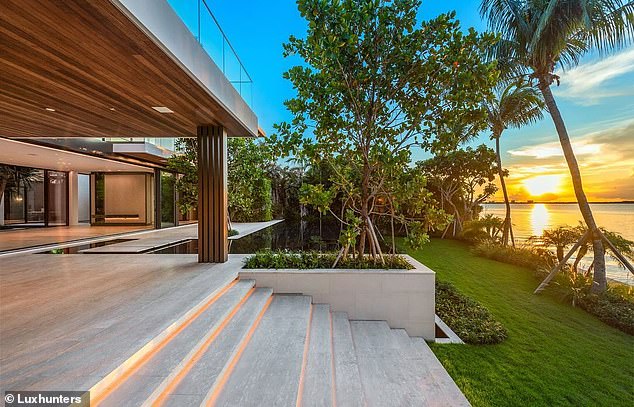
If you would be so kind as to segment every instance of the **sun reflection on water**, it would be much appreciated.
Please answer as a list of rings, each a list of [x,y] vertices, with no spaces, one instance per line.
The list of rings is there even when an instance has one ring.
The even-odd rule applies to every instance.
[[[550,213],[547,208],[545,204],[534,204],[531,211],[530,216],[530,221],[532,230],[532,234],[536,236],[542,235],[543,231],[549,227],[550,221]]]

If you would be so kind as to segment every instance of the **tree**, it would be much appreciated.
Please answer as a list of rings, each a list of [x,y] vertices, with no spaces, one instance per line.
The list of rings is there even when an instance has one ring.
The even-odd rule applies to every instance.
[[[525,81],[520,79],[507,85],[496,94],[494,98],[488,100],[484,103],[487,109],[489,129],[491,130],[491,139],[495,141],[498,173],[505,203],[505,216],[502,228],[502,244],[507,245],[510,241],[515,247],[511,217],[511,209],[502,166],[500,148],[500,139],[503,132],[510,127],[518,128],[539,120],[543,117],[544,102],[536,89]]]
[[[576,65],[584,54],[593,49],[604,53],[631,43],[634,33],[634,2],[619,0],[504,0],[482,0],[481,13],[488,22],[490,29],[501,33],[501,39],[492,50],[493,57],[497,59],[504,72],[511,76],[526,76],[535,82],[543,97],[556,129],[571,176],[575,194],[583,219],[591,233],[594,257],[593,293],[605,292],[607,285],[605,259],[601,232],[596,223],[584,190],[579,168],[566,127],[551,90],[551,85],[560,83],[560,77],[554,72],[557,67],[567,68]]]
[[[440,153],[427,160],[418,162],[417,167],[420,172],[426,175],[430,183],[438,190],[443,208],[445,203],[451,208],[451,212],[454,217],[454,226],[452,235],[456,236],[461,233],[465,222],[476,219],[481,204],[498,190],[492,182],[498,172],[496,161],[496,156],[493,150],[483,144],[474,149],[470,147],[453,151]]]
[[[272,168],[272,159],[268,148],[262,143],[258,143],[252,139],[240,138],[229,138],[228,143],[228,202],[230,218],[236,221],[264,221],[272,219],[271,180],[267,172]],[[176,141],[177,153],[168,159],[168,167],[182,175],[176,180],[176,188],[178,192],[178,206],[183,214],[197,206],[198,192],[197,140],[192,138],[183,138]]]
[[[0,167],[0,201],[2,201],[6,190],[17,190],[22,187],[30,187],[31,184],[42,180],[39,170],[32,168],[1,164]]]
[[[298,0],[299,13],[308,21],[308,30],[305,40],[293,37],[284,46],[285,56],[297,55],[306,63],[292,68],[283,75],[295,86],[298,95],[284,103],[293,116],[292,121],[278,124],[269,142],[277,146],[282,154],[299,156],[313,165],[325,160],[333,170],[332,191],[322,190],[332,196],[343,195],[346,208],[360,219],[358,247],[360,253],[369,252],[373,258],[383,258],[374,222],[379,216],[403,220],[397,215],[399,197],[392,192],[397,177],[408,169],[412,147],[440,148],[448,136],[446,130],[454,122],[473,123],[472,132],[476,133],[484,128],[485,112],[480,102],[489,94],[496,77],[495,65],[483,62],[484,51],[494,43],[493,35],[476,33],[472,28],[464,34],[452,13],[442,15],[432,20],[419,23],[416,17],[421,1],[352,0],[342,1]],[[380,203],[390,206],[379,212],[376,205]]]
[[[229,211],[232,220],[240,222],[268,221],[272,219],[272,193],[271,180],[267,172],[271,168],[272,159],[266,144],[246,138],[231,138],[228,143],[228,199]]]
[[[198,200],[198,179],[197,156],[197,139],[191,138],[178,138],[175,143],[176,149],[175,154],[168,159],[167,167],[181,175],[176,180],[175,187],[178,194],[178,206],[181,213],[185,214],[192,209],[197,208]]]
[[[551,247],[555,247],[558,262],[563,262],[566,247],[570,246],[576,243],[583,233],[580,234],[577,228],[573,228],[568,226],[560,226],[553,229],[547,229],[543,231],[541,236],[532,236],[529,238],[529,242],[538,244],[547,248]]]

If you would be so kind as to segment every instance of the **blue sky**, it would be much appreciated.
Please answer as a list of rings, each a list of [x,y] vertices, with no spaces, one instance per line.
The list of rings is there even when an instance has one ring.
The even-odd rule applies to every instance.
[[[595,55],[586,56],[578,68],[562,73],[562,86],[553,90],[575,146],[591,200],[634,199],[634,46],[602,59]],[[294,95],[291,84],[282,78],[282,73],[300,62],[296,59],[282,57],[282,44],[291,35],[304,36],[305,24],[299,15],[294,1],[276,0],[271,1],[247,0],[222,1],[218,0],[206,0],[254,81],[253,94],[253,107],[266,134],[272,133],[274,123],[290,119],[282,103]],[[517,130],[508,130],[502,139],[503,161],[512,174],[509,179],[511,195],[517,199],[524,199],[529,195],[535,196],[535,191],[528,191],[526,186],[536,182],[535,177],[542,176],[545,183],[551,183],[553,191],[547,191],[541,199],[569,200],[571,196],[567,172],[550,117],[546,115],[540,123]],[[423,18],[431,18],[443,12],[455,10],[464,28],[472,26],[479,30],[486,29],[478,14],[480,1],[424,0],[419,15]],[[195,7],[196,0],[169,0],[178,7]],[[490,143],[486,134],[475,143]],[[415,152],[415,158],[425,157],[423,153]]]

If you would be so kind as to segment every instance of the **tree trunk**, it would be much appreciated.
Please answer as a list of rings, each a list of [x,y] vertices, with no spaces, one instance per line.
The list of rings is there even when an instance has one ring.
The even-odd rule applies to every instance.
[[[502,237],[503,245],[508,245],[509,237],[513,248],[515,245],[514,238],[512,232],[511,213],[511,209],[506,186],[504,178],[502,165],[501,161],[500,144],[500,138],[501,134],[494,134],[496,145],[496,154],[498,170],[498,173],[503,194],[505,205],[505,217],[503,225],[503,235]]]
[[[550,88],[550,81],[544,78],[540,78],[539,87],[542,93],[549,112],[556,128],[563,151],[571,176],[575,194],[582,216],[591,233],[594,259],[594,270],[592,290],[593,293],[600,293],[605,291],[607,287],[606,271],[604,250],[600,232],[595,221],[589,204],[583,188],[581,174],[579,168],[570,140],[567,130]]]

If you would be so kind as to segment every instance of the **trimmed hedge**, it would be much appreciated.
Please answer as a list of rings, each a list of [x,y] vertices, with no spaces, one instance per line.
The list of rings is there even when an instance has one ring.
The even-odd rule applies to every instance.
[[[313,251],[301,251],[300,252],[263,250],[247,258],[243,268],[248,269],[304,269],[331,268],[336,258],[337,253],[321,253]],[[411,269],[414,267],[401,256],[394,256],[384,255],[385,265],[379,261],[368,258],[344,259],[339,262],[336,268],[339,269]]]
[[[436,281],[436,313],[465,343],[474,344],[495,344],[503,342],[508,336],[507,331],[490,313],[486,308],[474,300],[460,293],[453,285],[444,282]]]

